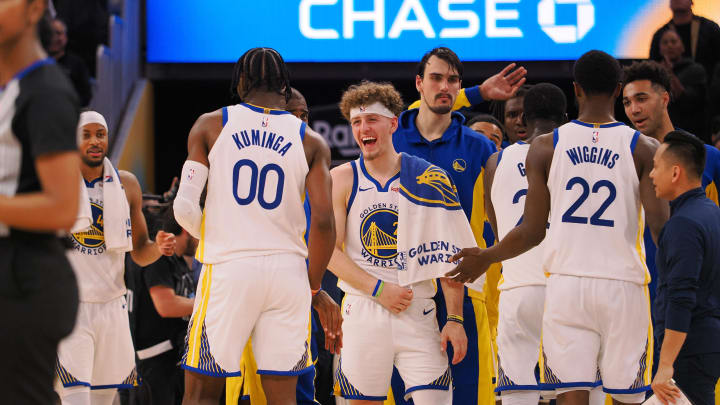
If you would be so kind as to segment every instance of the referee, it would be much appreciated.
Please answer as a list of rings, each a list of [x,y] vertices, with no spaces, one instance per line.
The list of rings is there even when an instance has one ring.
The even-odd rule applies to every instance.
[[[661,347],[658,368],[651,386],[657,396],[664,404],[676,402],[679,391],[671,379],[673,378],[694,405],[714,405],[714,386],[720,376],[720,249],[720,208],[707,198],[701,186],[706,150],[701,140],[683,131],[673,131],[666,135],[654,158],[654,168],[651,173],[657,197],[670,201],[671,216],[660,233],[656,261],[659,279],[655,305],[655,338]]]
[[[65,247],[57,236],[60,230],[69,230],[75,221],[78,210],[80,176],[75,133],[79,111],[77,98],[66,76],[42,50],[38,36],[38,24],[49,22],[43,16],[46,10],[46,0],[13,0],[2,2],[0,9],[0,318],[3,322],[0,332],[3,365],[0,369],[0,395],[4,404],[51,404],[54,399],[52,389],[58,341],[72,331],[78,304],[77,284],[72,269],[65,256]]]

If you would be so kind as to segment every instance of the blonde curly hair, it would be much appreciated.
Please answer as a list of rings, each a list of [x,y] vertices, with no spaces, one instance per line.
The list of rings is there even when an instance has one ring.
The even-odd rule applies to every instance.
[[[375,82],[364,80],[359,84],[351,85],[343,94],[339,105],[341,112],[346,120],[350,121],[350,112],[352,108],[364,105],[366,106],[378,102],[382,104],[397,116],[405,109],[401,95],[390,82]]]

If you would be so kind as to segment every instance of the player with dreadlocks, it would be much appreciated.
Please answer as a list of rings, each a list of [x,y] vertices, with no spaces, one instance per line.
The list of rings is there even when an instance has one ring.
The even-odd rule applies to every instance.
[[[217,404],[226,378],[240,375],[240,362],[245,342],[252,339],[252,348],[268,404],[295,404],[295,389],[298,375],[312,371],[313,366],[306,340],[310,319],[311,296],[319,291],[322,277],[332,253],[335,230],[331,203],[330,152],[323,139],[285,109],[291,94],[288,71],[280,54],[271,48],[253,48],[245,53],[235,65],[232,91],[242,102],[200,116],[191,130],[188,141],[188,157],[183,167],[180,187],[174,203],[175,216],[179,224],[200,240],[197,256],[203,267],[187,338],[187,350],[181,365],[186,369],[186,389],[183,404]],[[307,190],[312,214],[308,246],[302,238],[306,228],[303,201]],[[204,211],[200,210],[199,199],[207,181],[208,188]]]

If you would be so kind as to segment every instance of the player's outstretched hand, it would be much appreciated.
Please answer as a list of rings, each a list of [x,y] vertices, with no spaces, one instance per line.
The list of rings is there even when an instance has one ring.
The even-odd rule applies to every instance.
[[[165,232],[161,230],[157,234],[155,240],[156,245],[161,254],[167,256],[172,256],[174,253],[176,241],[175,235],[171,233]]]
[[[443,352],[447,352],[447,346],[448,342],[452,345],[453,351],[453,355],[452,364],[454,365],[462,361],[466,354],[467,350],[468,340],[463,325],[456,322],[447,322],[443,328],[441,334],[441,348]]]
[[[498,73],[485,80],[480,86],[480,93],[484,100],[507,100],[514,96],[518,89],[525,83],[526,79],[527,70],[522,66],[514,70],[517,64],[511,63]]]
[[[317,311],[325,336],[325,349],[334,354],[340,354],[340,350],[342,346],[342,330],[341,326],[343,321],[340,308],[335,302],[325,291],[321,290],[312,299],[312,307]]]
[[[462,283],[473,282],[488,270],[488,268],[492,263],[484,257],[484,250],[477,247],[471,248],[464,248],[450,258],[450,262],[456,262],[461,259],[460,263],[451,271],[446,273],[446,277],[452,278],[453,281]]]
[[[671,365],[669,366],[660,365],[654,378],[651,385],[653,391],[659,400],[666,405],[670,405],[676,402],[680,397],[680,392],[679,390],[672,380],[674,369]]]
[[[386,282],[378,299],[379,303],[388,310],[396,314],[400,313],[409,307],[413,297],[413,292],[411,289],[387,282]]]

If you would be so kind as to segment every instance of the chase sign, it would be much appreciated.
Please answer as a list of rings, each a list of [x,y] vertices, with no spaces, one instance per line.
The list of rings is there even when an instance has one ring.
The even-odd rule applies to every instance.
[[[418,61],[424,52],[438,45],[450,46],[464,61],[511,60],[573,60],[589,49],[600,49],[622,58],[645,58],[649,47],[649,35],[668,19],[667,1],[653,0],[495,0],[175,0],[146,0],[147,62],[155,63],[235,62],[242,53],[251,47],[266,46],[276,48],[288,62],[371,62]],[[704,2],[712,9],[715,0],[695,0],[696,9]]]

